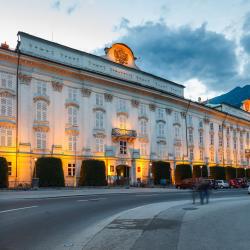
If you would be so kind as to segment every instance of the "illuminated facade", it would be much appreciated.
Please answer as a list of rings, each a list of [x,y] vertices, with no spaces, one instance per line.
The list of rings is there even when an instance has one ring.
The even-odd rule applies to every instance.
[[[53,156],[62,158],[66,185],[74,185],[79,177],[81,161],[88,158],[101,159],[105,161],[107,170],[107,175],[111,178],[116,175],[117,166],[128,165],[131,184],[135,183],[138,178],[146,182],[150,175],[150,162],[160,160],[169,162],[172,170],[180,163],[189,163],[193,165],[249,167],[250,129],[250,113],[224,105],[220,105],[212,108],[196,102],[192,102],[184,98],[184,90],[183,86],[147,73],[142,71],[136,66],[133,52],[125,44],[115,44],[110,48],[105,48],[106,56],[100,57],[76,50],[20,32],[18,45],[16,50],[10,50],[5,43],[0,49],[0,153],[9,161],[9,177],[10,185],[17,183],[31,183],[35,161],[39,156]]]

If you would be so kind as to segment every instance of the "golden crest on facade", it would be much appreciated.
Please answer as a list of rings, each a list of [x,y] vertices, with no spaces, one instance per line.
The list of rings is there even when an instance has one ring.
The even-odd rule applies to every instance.
[[[117,63],[124,64],[128,64],[128,54],[126,53],[125,52],[122,48],[117,48],[119,49],[115,49],[114,52],[114,56]]]

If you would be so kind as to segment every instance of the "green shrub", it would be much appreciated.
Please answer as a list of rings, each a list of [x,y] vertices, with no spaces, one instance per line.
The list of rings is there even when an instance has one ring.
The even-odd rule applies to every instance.
[[[245,176],[245,169],[243,168],[236,168],[237,177],[240,178],[244,178]]]
[[[8,186],[8,165],[7,161],[4,157],[0,157],[0,188],[7,188]]]
[[[103,186],[107,185],[106,176],[105,165],[104,161],[89,159],[91,160],[83,160],[82,163],[80,175],[79,184],[81,186]]]
[[[203,177],[208,177],[208,170],[206,165],[193,165],[193,176],[194,178]],[[202,167],[202,168],[199,167],[203,166]]]
[[[179,164],[181,165],[177,165],[175,171],[175,182],[178,182],[184,179],[188,178],[192,178],[192,170],[190,165],[186,164]]]
[[[249,179],[250,179],[250,169],[248,169],[250,168],[246,169],[246,178]]]
[[[236,168],[228,166],[225,171],[226,171],[226,180],[235,179],[236,177]]]
[[[61,159],[53,157],[42,157],[42,158],[37,159],[34,173],[34,177],[40,178],[39,179],[39,186],[42,187],[64,187],[65,185],[64,175],[62,166],[62,162]]]
[[[225,180],[226,174],[225,167],[216,166],[214,167],[210,167],[210,178],[218,180]]]
[[[168,183],[170,183],[170,178],[171,174],[170,163],[161,161],[154,161],[156,162],[152,162],[152,172],[155,186],[160,184],[160,180],[163,179],[167,180]]]

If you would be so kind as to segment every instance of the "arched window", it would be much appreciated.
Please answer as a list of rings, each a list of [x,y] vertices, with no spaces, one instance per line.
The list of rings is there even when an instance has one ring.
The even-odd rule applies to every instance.
[[[36,103],[36,120],[39,121],[47,121],[47,103],[43,101],[39,101],[37,102]]]
[[[95,124],[96,128],[101,129],[105,128],[104,127],[104,113],[101,111],[96,111],[95,115],[96,121],[95,119]]]
[[[146,135],[147,133],[147,121],[143,119],[141,120],[140,121],[140,131],[141,135]]]
[[[76,125],[77,125],[77,108],[73,106],[69,106],[71,107],[68,107],[68,124],[73,125],[71,126]]]

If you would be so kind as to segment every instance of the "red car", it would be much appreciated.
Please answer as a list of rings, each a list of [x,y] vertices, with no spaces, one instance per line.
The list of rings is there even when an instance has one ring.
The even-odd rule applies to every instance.
[[[237,180],[235,179],[231,179],[230,181],[229,179],[229,184],[230,188],[241,188],[241,186]]]
[[[244,178],[236,178],[237,181],[242,188],[244,188],[248,187],[247,180]]]

